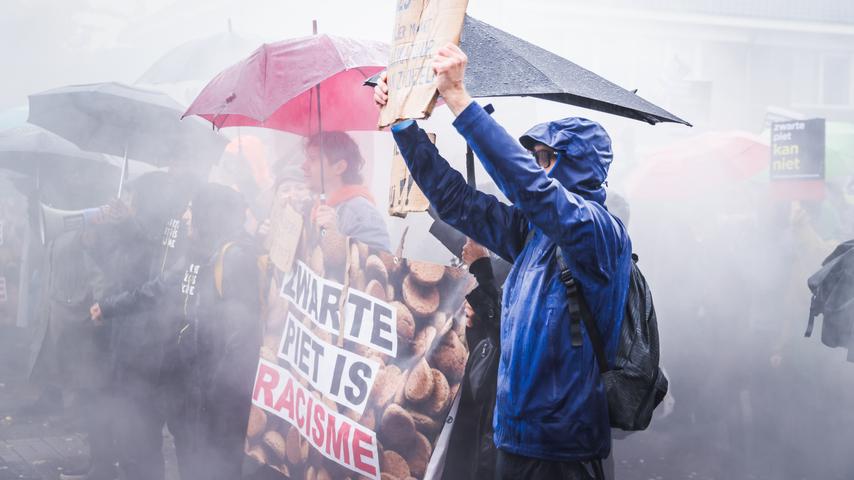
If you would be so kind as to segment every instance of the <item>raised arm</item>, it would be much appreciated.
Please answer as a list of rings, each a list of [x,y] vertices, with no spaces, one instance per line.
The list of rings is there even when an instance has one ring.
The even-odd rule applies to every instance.
[[[163,299],[170,287],[175,287],[179,285],[183,270],[176,268],[162,273],[157,277],[147,282],[135,290],[118,293],[98,302],[99,314],[107,320],[111,320],[138,313],[152,308]]]
[[[501,203],[496,197],[482,193],[468,185],[461,174],[452,168],[429,139],[424,131],[413,121],[407,121],[392,127],[394,137],[400,151],[414,179],[442,220],[508,261],[512,262],[522,249],[527,229],[527,222],[519,210]]]
[[[538,165],[529,152],[474,101],[465,90],[463,79],[467,58],[459,48],[453,45],[449,45],[439,51],[434,63],[439,88],[448,106],[457,117],[453,124],[475,152],[486,170],[502,191],[533,225],[558,244],[568,255],[567,261],[574,270],[581,270],[600,281],[608,279],[615,270],[628,242],[624,229],[602,206],[567,190],[559,181],[551,177]],[[558,161],[572,161],[565,158]]]

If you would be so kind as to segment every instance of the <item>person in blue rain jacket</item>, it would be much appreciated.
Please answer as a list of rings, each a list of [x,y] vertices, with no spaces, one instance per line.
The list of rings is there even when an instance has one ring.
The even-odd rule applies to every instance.
[[[467,94],[463,82],[467,56],[454,44],[441,48],[433,61],[438,90],[456,117],[453,125],[473,149],[487,172],[513,205],[507,205],[467,185],[462,175],[453,169],[412,119],[392,125],[393,136],[414,178],[441,219],[513,264],[504,286],[502,302],[501,351],[493,437],[498,450],[496,478],[590,478],[586,463],[597,473],[596,463],[609,455],[611,444],[606,395],[589,337],[584,333],[582,347],[571,346],[566,290],[560,280],[556,252],[559,246],[604,337],[609,363],[615,358],[628,286],[632,245],[624,225],[605,209],[605,182],[612,155],[610,138],[601,126],[587,119],[568,118],[534,126],[517,142]],[[386,104],[388,87],[384,77],[375,90],[375,101],[380,105]]]

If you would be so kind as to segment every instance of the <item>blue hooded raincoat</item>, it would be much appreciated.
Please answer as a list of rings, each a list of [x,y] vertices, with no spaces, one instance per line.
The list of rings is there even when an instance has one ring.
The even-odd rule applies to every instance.
[[[631,242],[623,225],[606,210],[603,184],[612,158],[610,138],[600,125],[586,119],[570,118],[535,126],[520,141],[528,147],[539,141],[558,151],[557,163],[548,176],[531,155],[474,101],[455,119],[454,126],[471,146],[494,181],[514,206],[509,206],[468,186],[461,174],[449,166],[422,130],[412,120],[393,126],[394,137],[412,175],[442,219],[514,265],[504,285],[502,304],[501,351],[494,426],[494,442],[499,449],[519,455],[555,461],[582,461],[606,457],[610,451],[610,430],[605,392],[588,335],[584,334],[582,347],[572,348],[565,286],[560,281],[555,255],[558,244],[604,337],[610,363],[614,360],[627,293],[631,258]],[[534,235],[526,242],[530,229]]]

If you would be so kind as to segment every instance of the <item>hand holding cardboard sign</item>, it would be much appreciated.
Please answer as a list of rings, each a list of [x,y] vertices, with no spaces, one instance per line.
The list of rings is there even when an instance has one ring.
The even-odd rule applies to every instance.
[[[435,74],[432,63],[438,48],[449,42],[457,44],[460,40],[468,0],[444,0],[440,2],[427,0],[408,0],[396,2],[395,19],[387,76],[384,80],[387,88],[382,90],[378,97],[381,108],[378,128],[384,128],[400,120],[429,118],[438,97]]]

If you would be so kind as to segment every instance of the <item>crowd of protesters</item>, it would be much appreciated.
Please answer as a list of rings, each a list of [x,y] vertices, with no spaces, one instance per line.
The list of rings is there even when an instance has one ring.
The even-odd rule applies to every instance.
[[[204,182],[201,175],[157,171],[140,176],[126,184],[122,197],[100,207],[97,219],[70,231],[48,232],[41,264],[33,270],[44,284],[35,317],[38,328],[33,343],[27,378],[41,390],[38,398],[21,409],[23,415],[57,412],[65,402],[86,433],[90,456],[85,464],[63,465],[61,478],[95,480],[155,480],[165,478],[163,428],[173,435],[181,479],[241,479],[251,389],[266,319],[263,295],[273,276],[262,260],[273,203],[286,203],[307,214],[318,228],[333,229],[378,248],[389,250],[388,230],[361,175],[365,162],[353,138],[333,131],[306,139],[304,164],[282,161],[270,190]],[[34,214],[31,227],[38,230],[41,217]],[[319,176],[321,160],[325,177]],[[324,143],[323,156],[317,145]]]
[[[100,221],[48,238],[37,271],[43,287],[35,314],[39,320],[28,371],[42,396],[26,408],[31,412],[56,409],[66,397],[86,430],[90,455],[87,465],[68,466],[61,477],[66,480],[165,480],[163,428],[173,434],[181,479],[241,479],[252,383],[267,319],[276,317],[264,300],[268,291],[277,292],[276,280],[262,255],[269,242],[273,204],[288,203],[320,229],[337,231],[377,249],[390,251],[391,240],[382,215],[362,175],[365,162],[355,141],[345,133],[329,132],[305,139],[305,162],[278,168],[267,190],[247,176],[230,186],[204,181],[199,174],[155,172],[129,182],[122,197],[100,208]],[[468,360],[442,476],[449,479],[604,479],[611,470],[612,424],[603,373],[617,358],[634,265],[626,205],[617,197],[606,199],[605,185],[612,155],[610,137],[598,123],[573,117],[535,125],[516,141],[464,90],[466,56],[455,45],[447,45],[433,61],[439,91],[455,117],[454,126],[472,148],[509,204],[469,186],[412,119],[396,123],[391,130],[402,156],[442,228],[455,230],[462,248],[458,254],[477,282],[466,298]],[[782,360],[783,345],[757,350],[774,332],[760,321],[740,341],[776,368]],[[579,339],[567,317],[579,313],[567,291],[566,271],[572,273],[590,317]],[[739,393],[758,380],[745,376],[725,379]],[[387,101],[387,85],[382,77],[374,93],[379,106]],[[805,212],[789,212],[794,227],[803,227]],[[699,346],[695,356],[712,358],[712,353]],[[707,381],[724,390],[723,380],[710,376]],[[601,337],[603,358],[590,331]],[[744,448],[752,448],[753,438],[744,438]],[[806,272],[780,277],[802,279]],[[714,311],[716,318],[738,316]],[[738,423],[741,419],[723,418],[722,423]],[[731,309],[750,304],[732,301]],[[700,406],[700,398],[685,401]]]
[[[123,196],[100,208],[99,221],[49,239],[40,271],[45,285],[41,328],[33,350],[30,378],[42,387],[42,395],[29,409],[55,408],[58,398],[69,395],[86,430],[90,454],[88,464],[64,468],[62,479],[164,480],[163,428],[173,435],[181,479],[240,479],[251,388],[268,313],[263,299],[274,277],[261,259],[271,231],[273,203],[287,202],[319,228],[336,231],[387,252],[392,246],[386,225],[361,174],[365,161],[352,137],[337,131],[309,137],[304,144],[305,162],[280,168],[266,193],[249,175],[230,186],[206,182],[192,173],[149,172],[128,183]],[[466,58],[456,47],[439,51],[438,88],[457,118],[455,123],[513,207],[467,186],[412,121],[394,125],[393,134],[415,180],[426,194],[440,221],[457,230],[465,245],[459,254],[478,282],[467,297],[468,339],[471,355],[446,464],[446,478],[601,478],[601,460],[609,456],[610,434],[602,384],[594,374],[596,361],[591,348],[572,348],[569,329],[558,328],[568,304],[555,255],[565,255],[583,288],[613,360],[627,288],[631,245],[623,224],[605,209],[604,183],[611,157],[609,136],[596,122],[573,118],[535,126],[517,143],[460,88]],[[572,139],[583,139],[584,147],[569,154],[566,147]],[[379,104],[386,86],[376,89]]]

